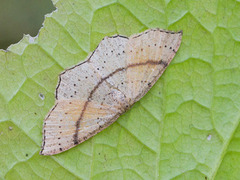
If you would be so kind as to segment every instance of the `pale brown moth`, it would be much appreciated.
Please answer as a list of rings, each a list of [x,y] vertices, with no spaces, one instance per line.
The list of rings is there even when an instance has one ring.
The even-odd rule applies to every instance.
[[[129,109],[132,105],[143,97],[155,83],[159,78],[167,67],[175,55],[180,45],[182,37],[182,31],[178,32],[174,32],[160,29],[151,29],[142,33],[128,37],[118,35],[110,37],[105,37],[100,43],[93,53],[83,62],[71,68],[66,70],[59,75],[59,82],[56,89],[56,103],[45,119],[43,129],[43,136],[42,149],[40,154],[45,155],[52,155],[60,153],[69,149],[83,142],[96,134],[115,122],[120,115]]]

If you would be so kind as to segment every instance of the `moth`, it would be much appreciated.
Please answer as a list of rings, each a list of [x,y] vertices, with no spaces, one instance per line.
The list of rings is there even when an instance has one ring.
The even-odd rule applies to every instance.
[[[60,153],[69,149],[83,142],[106,128],[118,119],[119,116],[128,110],[131,106],[145,95],[155,83],[163,73],[175,55],[179,48],[182,37],[182,31],[175,32],[159,29],[150,29],[142,33],[128,37],[117,35],[110,37],[105,37],[91,55],[84,61],[66,70],[59,75],[59,81],[56,90],[56,101],[54,106],[44,120],[42,147],[40,154],[45,155],[52,155]]]

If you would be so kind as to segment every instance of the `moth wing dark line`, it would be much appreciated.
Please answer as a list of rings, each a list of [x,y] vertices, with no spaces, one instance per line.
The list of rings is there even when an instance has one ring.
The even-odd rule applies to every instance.
[[[48,115],[44,122],[43,133],[43,145],[41,154],[46,155],[51,155],[63,152],[90,138],[110,125],[133,104],[145,95],[158,79],[170,63],[179,47],[181,42],[182,33],[171,33],[173,32],[157,29],[153,29],[127,38],[119,35],[111,37],[105,37],[87,60],[61,73],[58,86],[56,90],[56,103],[55,107]]]

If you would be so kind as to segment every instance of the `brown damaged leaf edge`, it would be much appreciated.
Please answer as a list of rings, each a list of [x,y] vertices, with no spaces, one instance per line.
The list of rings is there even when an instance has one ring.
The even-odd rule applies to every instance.
[[[142,33],[128,37],[118,35],[110,37],[105,37],[100,43],[93,53],[83,62],[62,72],[59,77],[59,82],[56,89],[56,101],[54,106],[45,119],[43,127],[43,134],[42,149],[39,154],[46,155],[52,155],[60,153],[69,149],[83,142],[109,126],[116,121],[118,117],[129,109],[133,104],[139,100],[146,94],[159,78],[172,60],[176,53],[180,45],[182,37],[182,31],[175,32],[159,29],[150,29]]]

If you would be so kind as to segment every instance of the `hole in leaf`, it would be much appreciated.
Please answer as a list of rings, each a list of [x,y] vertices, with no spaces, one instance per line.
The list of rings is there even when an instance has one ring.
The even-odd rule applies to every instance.
[[[33,37],[34,37],[38,34],[39,30],[42,26],[42,24],[44,20],[44,16],[48,13],[50,13],[55,9],[51,1],[51,0],[32,1],[32,0],[13,0],[9,1],[1,1],[0,12],[0,49],[7,49],[7,47],[18,42],[22,39],[24,33],[25,34],[29,34]]]

